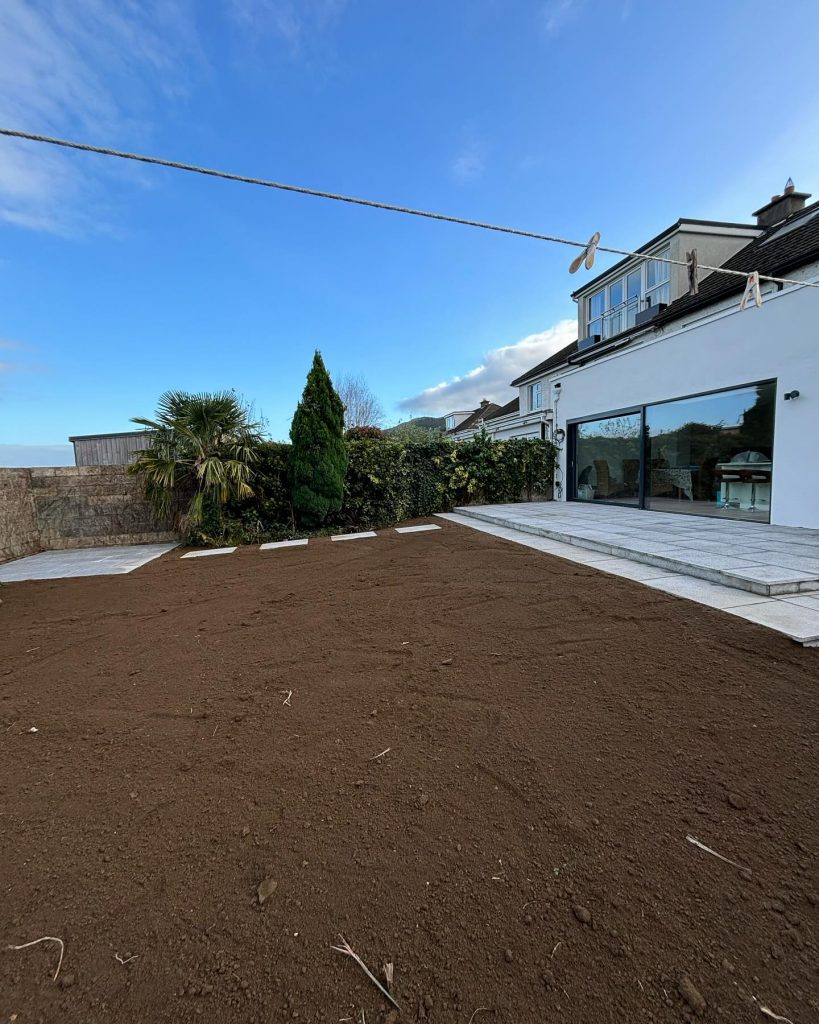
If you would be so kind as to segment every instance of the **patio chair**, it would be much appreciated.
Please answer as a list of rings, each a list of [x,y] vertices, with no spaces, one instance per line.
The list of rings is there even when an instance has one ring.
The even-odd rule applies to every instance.
[[[593,460],[596,476],[595,497],[599,498],[612,497],[622,494],[623,484],[611,477],[608,462],[601,459],[599,460]]]
[[[622,465],[623,465],[624,485],[623,493],[628,496],[636,496],[639,491],[639,479],[640,459],[624,459]]]

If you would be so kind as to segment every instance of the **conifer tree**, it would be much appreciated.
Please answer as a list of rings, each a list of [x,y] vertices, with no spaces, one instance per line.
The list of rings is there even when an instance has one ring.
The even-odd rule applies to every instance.
[[[304,525],[320,526],[331,513],[341,509],[347,462],[347,453],[343,437],[344,427],[344,407],[332,384],[320,353],[316,351],[301,400],[295,412],[290,431],[292,446],[290,464],[293,505],[297,520]]]

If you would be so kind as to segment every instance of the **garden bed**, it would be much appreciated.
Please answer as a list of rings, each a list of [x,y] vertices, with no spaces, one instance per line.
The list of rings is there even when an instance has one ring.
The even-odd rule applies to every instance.
[[[173,553],[127,576],[15,584],[3,589],[0,610],[0,747],[3,946],[56,935],[66,942],[59,978],[52,980],[60,949],[48,943],[0,954],[0,989],[5,1020],[78,1022],[189,1021],[233,1022],[389,1020],[525,1024],[561,1019],[574,1022],[680,1021],[702,1009],[704,1020],[765,1021],[759,1003],[799,1024],[816,1019],[819,1007],[817,846],[819,654],[751,624],[552,557],[447,524],[439,531],[334,544],[324,537],[304,547],[183,561]],[[379,977],[384,962],[394,963],[398,1018],[353,960],[331,950],[341,934]],[[748,870],[740,870],[685,840],[689,835]],[[268,878],[276,889],[260,906],[256,890]]]

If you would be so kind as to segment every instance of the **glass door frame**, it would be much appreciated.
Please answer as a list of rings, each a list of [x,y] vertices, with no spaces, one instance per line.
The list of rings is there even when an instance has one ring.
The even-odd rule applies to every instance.
[[[646,406],[633,406],[590,416],[567,420],[567,464],[566,477],[568,482],[567,493],[567,501],[573,501],[596,505],[614,505],[620,507],[644,509],[646,445],[645,414]],[[577,496],[577,474],[576,470],[577,450],[577,427],[583,424],[602,420],[635,415],[640,416],[639,439],[639,462],[637,503],[607,499],[583,498]]]
[[[774,446],[776,426],[776,400],[778,393],[778,378],[767,378],[741,384],[695,392],[647,403],[575,418],[566,421],[567,439],[567,464],[566,468],[567,500],[595,505],[609,505],[646,510],[647,482],[649,475],[647,467],[648,439],[646,424],[648,409],[667,404],[771,384],[774,388],[773,414],[771,428],[771,460],[774,467]],[[640,425],[638,492],[637,504],[607,499],[582,498],[577,496],[577,473],[576,469],[577,437],[577,427],[582,424],[626,415],[640,415]],[[652,511],[699,516],[709,518],[721,518],[710,513],[676,513],[670,510],[648,508]],[[769,523],[773,500],[774,479],[771,472],[771,497],[768,512]]]

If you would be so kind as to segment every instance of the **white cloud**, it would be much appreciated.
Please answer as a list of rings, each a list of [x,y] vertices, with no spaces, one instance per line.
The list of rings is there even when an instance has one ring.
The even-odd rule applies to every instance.
[[[168,104],[185,96],[190,87],[187,68],[200,56],[195,29],[185,0],[120,0],[48,0],[38,5],[26,0],[2,0],[0,7],[0,123],[12,128],[115,145],[117,140],[140,141],[150,134],[151,112],[158,103]],[[73,235],[104,225],[98,198],[101,179],[107,175],[134,175],[134,171],[108,161],[53,149],[43,144],[1,138],[0,143],[0,221],[29,228]]]
[[[238,24],[254,36],[269,35],[280,38],[287,44],[293,55],[301,55],[315,37],[329,30],[341,15],[347,5],[347,0],[230,0],[229,7]]]
[[[463,375],[428,388],[413,397],[403,399],[397,404],[401,410],[416,413],[440,414],[455,410],[474,409],[484,397],[503,405],[514,397],[514,392],[509,386],[511,381],[574,340],[577,335],[577,323],[575,319],[564,319],[546,330],[528,336],[515,343],[494,349],[485,355],[481,364]]]
[[[545,5],[542,11],[542,21],[544,29],[550,35],[558,33],[573,19],[577,12],[577,0],[550,0]]]

